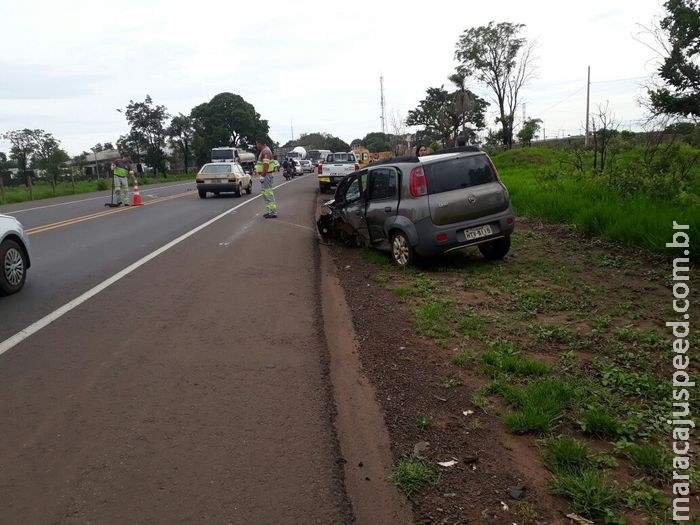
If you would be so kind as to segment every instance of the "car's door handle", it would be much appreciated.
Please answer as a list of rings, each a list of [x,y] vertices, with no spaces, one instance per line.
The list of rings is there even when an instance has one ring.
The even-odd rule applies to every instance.
[[[384,211],[388,213],[392,211],[392,208],[389,206],[388,206],[384,208]]]

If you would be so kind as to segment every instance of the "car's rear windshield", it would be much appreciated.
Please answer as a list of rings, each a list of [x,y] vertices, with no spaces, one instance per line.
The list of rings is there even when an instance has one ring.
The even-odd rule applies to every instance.
[[[232,166],[227,163],[218,163],[214,164],[206,165],[202,168],[201,173],[204,174],[227,174],[231,172]]]
[[[424,166],[429,194],[433,194],[470,187],[493,182],[497,180],[485,155],[473,155],[426,164]]]

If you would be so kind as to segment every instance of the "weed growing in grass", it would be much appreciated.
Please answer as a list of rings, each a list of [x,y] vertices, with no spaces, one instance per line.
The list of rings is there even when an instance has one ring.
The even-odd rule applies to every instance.
[[[630,461],[632,465],[643,472],[651,478],[659,482],[667,482],[670,478],[672,473],[670,468],[671,462],[668,454],[665,448],[647,443],[628,443],[623,449],[623,453]]]
[[[650,515],[661,519],[663,513],[663,509],[668,509],[670,501],[661,490],[655,488],[649,485],[640,479],[635,479],[621,492],[621,498],[627,508],[645,511]]]
[[[546,450],[545,455],[545,463],[552,472],[558,475],[580,473],[590,466],[588,446],[568,436],[560,436],[546,440],[545,441]]]
[[[615,437],[619,434],[619,430],[617,420],[606,408],[598,404],[588,406],[583,412],[579,424],[582,431],[586,434],[601,438]]]
[[[596,470],[589,469],[571,474],[564,474],[557,477],[551,486],[552,493],[566,497],[571,500],[572,507],[576,513],[588,519],[597,520],[605,519],[605,523],[625,523],[617,518],[614,508],[620,503],[621,495],[617,485],[605,474]]]
[[[531,325],[531,329],[533,330],[533,339],[541,341],[550,341],[556,343],[567,343],[572,341],[574,337],[573,332],[568,327],[555,324],[544,324],[540,325]]]
[[[565,411],[572,401],[573,391],[568,383],[559,379],[550,378],[535,381],[523,389],[519,406],[519,410],[506,416],[505,421],[506,425],[516,434],[532,433],[539,434],[546,434],[552,431],[555,423],[563,416]]]
[[[365,249],[360,250],[360,256],[366,260],[370,262],[379,266],[386,267],[391,267],[391,262],[389,257],[386,253],[376,250],[369,249],[365,248]]]
[[[475,357],[473,353],[466,351],[460,351],[453,359],[453,363],[466,368],[470,365],[475,361]]]
[[[405,287],[395,286],[397,287],[390,287],[389,290],[398,296],[404,298],[412,296],[414,292],[411,288]]]
[[[420,307],[416,315],[416,330],[421,334],[434,339],[442,346],[446,346],[448,340],[454,337],[456,333],[452,326],[452,322],[454,319],[454,304],[452,300],[446,299],[438,299],[430,302]]]
[[[412,458],[402,460],[398,465],[394,466],[389,480],[408,496],[409,496],[426,484],[437,484],[439,481],[439,475],[433,471],[427,463],[419,459]]]
[[[426,416],[420,416],[416,418],[415,422],[415,426],[420,429],[424,429],[429,427],[432,423],[431,418],[430,418]]]

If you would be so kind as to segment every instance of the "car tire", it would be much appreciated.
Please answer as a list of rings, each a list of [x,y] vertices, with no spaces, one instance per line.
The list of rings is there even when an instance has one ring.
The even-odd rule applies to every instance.
[[[6,239],[0,246],[0,295],[9,295],[18,292],[23,286],[26,280],[27,264],[27,259],[24,251],[20,245],[15,241],[11,239]]]
[[[242,186],[240,182],[239,183],[235,192],[235,196],[239,199],[242,195]]]
[[[245,188],[246,194],[251,194],[252,192],[252,180],[248,185],[246,189]]]
[[[497,239],[478,245],[479,250],[486,259],[494,261],[503,259],[508,252],[510,247],[510,237]]]
[[[203,199],[205,199],[207,194],[207,192],[203,190],[198,190],[199,197]]]
[[[401,231],[396,231],[392,233],[391,238],[390,250],[392,262],[399,267],[405,267],[409,266],[415,262],[415,252],[409,241],[409,240],[405,233]]]

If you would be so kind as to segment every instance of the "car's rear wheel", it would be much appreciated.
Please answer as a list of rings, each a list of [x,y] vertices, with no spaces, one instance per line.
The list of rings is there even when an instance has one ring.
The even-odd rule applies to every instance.
[[[246,194],[251,194],[252,192],[252,181],[250,181],[246,189],[245,188]]]
[[[207,192],[203,190],[198,190],[199,197],[203,199],[207,198],[206,197]]]
[[[242,184],[239,182],[235,192],[235,196],[237,197],[241,197],[242,195]]]
[[[411,265],[415,259],[415,252],[406,235],[400,231],[395,231],[391,237],[391,257],[394,264],[401,267],[405,267]]]
[[[0,295],[7,295],[15,293],[22,288],[26,280],[27,260],[24,252],[19,244],[15,240],[7,239],[0,246],[0,262],[2,265],[0,277]]]
[[[503,259],[508,252],[510,247],[510,237],[497,239],[478,245],[479,250],[486,259],[491,260],[498,260]]]

